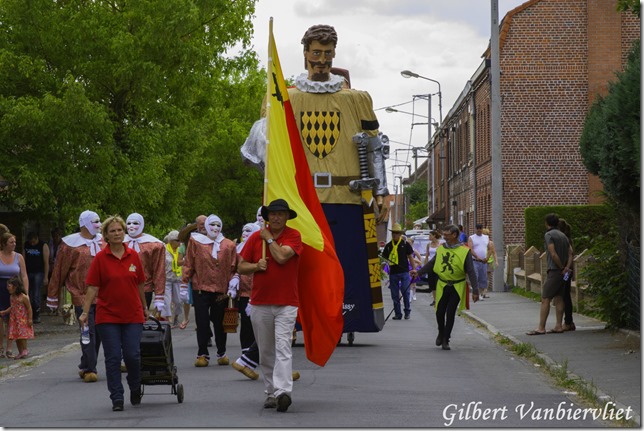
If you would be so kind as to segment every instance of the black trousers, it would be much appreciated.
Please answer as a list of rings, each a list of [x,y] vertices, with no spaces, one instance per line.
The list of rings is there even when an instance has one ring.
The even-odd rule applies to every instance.
[[[245,297],[239,297],[238,303],[238,307],[240,316],[240,342],[242,353],[247,351],[250,347],[255,341],[255,339],[251,321],[250,316],[246,314],[246,308],[250,299],[251,298]]]
[[[573,322],[573,306],[571,296],[571,285],[572,279],[571,277],[566,281],[564,281],[564,288],[562,298],[563,296],[564,308],[564,323],[570,326]]]
[[[197,356],[207,356],[209,359],[209,352],[207,346],[208,341],[211,336],[210,323],[212,322],[214,329],[215,344],[217,349],[217,356],[223,356],[226,352],[227,333],[224,330],[223,325],[224,311],[228,304],[228,298],[226,294],[209,292],[198,290],[193,290],[193,302],[195,313],[195,320],[197,327],[197,335],[198,351]]]
[[[438,331],[444,340],[449,341],[454,324],[455,316],[460,300],[460,298],[454,286],[446,285],[443,290],[443,293],[440,300],[437,305],[436,312],[436,317],[438,325]]]

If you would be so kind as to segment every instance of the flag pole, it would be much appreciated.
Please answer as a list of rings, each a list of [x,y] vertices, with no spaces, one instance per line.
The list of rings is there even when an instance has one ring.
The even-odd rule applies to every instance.
[[[273,17],[270,17],[269,22],[268,60],[267,65],[266,97],[266,126],[265,130],[266,142],[266,146],[264,172],[263,204],[263,206],[267,205],[268,183],[268,162],[269,152],[268,148],[270,144],[269,135],[269,127],[270,121],[269,121],[271,97],[270,92],[270,75],[273,68],[273,58],[272,58],[274,38],[273,37]],[[266,243],[262,240],[262,258],[266,259]],[[268,220],[264,220],[264,226],[266,226]]]

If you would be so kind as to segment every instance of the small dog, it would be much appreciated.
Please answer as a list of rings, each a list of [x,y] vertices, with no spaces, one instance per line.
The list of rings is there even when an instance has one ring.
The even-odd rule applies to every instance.
[[[62,306],[62,308],[61,312],[64,324],[67,325],[72,326],[76,324],[77,320],[76,318],[73,304],[69,303],[71,304],[66,304]]]

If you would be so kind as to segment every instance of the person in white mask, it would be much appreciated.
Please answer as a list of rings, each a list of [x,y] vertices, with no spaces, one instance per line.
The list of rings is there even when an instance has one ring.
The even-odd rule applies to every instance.
[[[64,285],[71,295],[77,319],[81,314],[84,298],[87,291],[85,279],[94,256],[105,246],[100,233],[101,227],[100,218],[96,212],[88,210],[82,212],[79,218],[80,232],[65,236],[60,244],[53,271],[48,286],[47,307],[53,311],[57,310],[59,303],[59,289]],[[89,309],[88,320],[90,336],[90,342],[86,344],[81,343],[81,358],[79,366],[79,375],[84,381],[89,383],[97,381],[97,356],[100,346],[100,339],[95,329],[95,317],[96,305],[95,300]]]
[[[206,235],[195,234],[190,237],[182,271],[182,283],[180,287],[180,297],[185,301],[188,296],[188,281],[192,280],[192,297],[197,328],[197,337],[198,349],[195,367],[208,367],[210,358],[207,344],[211,334],[210,323],[214,326],[215,343],[217,350],[217,364],[222,365],[229,365],[229,360],[226,354],[226,347],[227,335],[224,331],[223,324],[224,311],[228,304],[228,295],[235,296],[239,286],[239,276],[236,272],[237,262],[237,253],[235,243],[222,234],[223,223],[218,216],[212,214],[206,218],[205,225]]]
[[[240,317],[240,345],[243,353],[245,353],[255,341],[255,339],[249,313],[250,308],[246,308],[250,305],[250,298],[252,287],[253,274],[247,275],[240,275],[238,306]],[[237,254],[241,253],[249,236],[253,233],[261,229],[256,223],[246,223],[242,229],[241,241],[237,246]],[[236,295],[232,291],[231,296]]]
[[[262,216],[261,209],[262,211],[262,206],[260,206],[257,211],[256,216],[256,223],[259,228],[265,227],[266,223],[263,217]]]
[[[165,293],[165,244],[154,236],[144,233],[144,227],[145,225],[143,216],[138,213],[131,213],[126,220],[126,227],[127,231],[124,242],[138,253],[142,263],[146,279],[144,289],[147,305],[149,308],[154,294],[154,306],[160,316],[167,319],[170,315],[170,309],[166,310],[164,297]]]

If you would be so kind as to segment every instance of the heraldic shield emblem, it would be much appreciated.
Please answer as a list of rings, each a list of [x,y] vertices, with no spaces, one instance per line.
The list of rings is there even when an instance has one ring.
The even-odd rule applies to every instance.
[[[333,149],[338,141],[340,133],[340,112],[312,111],[301,112],[301,133],[304,145],[318,158],[322,159],[328,155]]]

